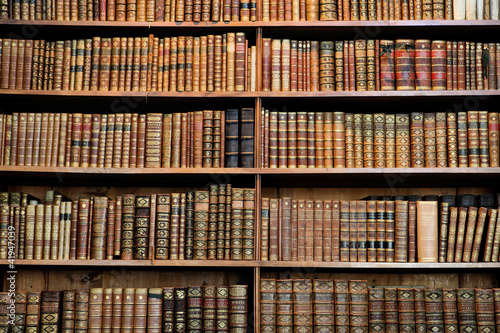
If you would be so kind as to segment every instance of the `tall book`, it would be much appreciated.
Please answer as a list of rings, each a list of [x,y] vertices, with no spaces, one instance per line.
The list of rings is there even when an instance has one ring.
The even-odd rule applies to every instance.
[[[416,205],[417,211],[417,236],[418,262],[438,262],[438,216],[437,201],[417,201]]]

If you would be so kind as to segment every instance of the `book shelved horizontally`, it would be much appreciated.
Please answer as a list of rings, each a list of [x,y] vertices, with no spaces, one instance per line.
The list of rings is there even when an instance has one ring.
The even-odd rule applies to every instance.
[[[90,39],[98,34],[104,38],[137,36],[146,37],[152,32],[158,37],[219,35],[243,31],[250,47],[255,47],[255,58],[246,64],[245,88],[231,91],[178,91],[174,89],[125,91],[91,90],[91,77],[88,90],[53,90],[14,88],[0,89],[2,113],[6,115],[15,112],[88,114],[135,113],[186,113],[205,109],[218,110],[254,108],[253,150],[255,158],[252,167],[144,167],[105,167],[0,165],[1,192],[21,192],[43,199],[47,190],[55,190],[75,201],[87,197],[106,197],[112,199],[127,194],[152,195],[202,191],[212,184],[231,184],[235,187],[255,189],[254,260],[216,259],[212,260],[126,259],[16,259],[16,290],[34,292],[50,290],[85,290],[129,288],[149,288],[156,292],[158,288],[187,288],[205,285],[219,286],[248,285],[248,312],[255,313],[246,320],[246,327],[234,325],[226,330],[233,332],[275,332],[274,328],[287,325],[262,319],[261,315],[271,313],[264,297],[268,284],[275,282],[292,290],[299,297],[301,283],[316,288],[316,281],[338,281],[335,287],[352,280],[368,280],[368,287],[379,286],[388,291],[416,286],[427,288],[484,289],[500,288],[496,279],[500,268],[499,262],[391,262],[263,259],[263,198],[291,198],[298,201],[329,202],[337,201],[358,202],[369,195],[388,196],[411,196],[499,193],[498,167],[437,167],[331,168],[327,167],[303,168],[267,168],[260,158],[265,152],[265,135],[261,110],[284,112],[326,112],[406,114],[413,112],[458,112],[477,110],[495,111],[500,101],[500,89],[468,90],[416,90],[364,91],[357,90],[263,91],[263,39],[337,40],[419,38],[457,41],[456,33],[460,33],[460,40],[490,43],[499,43],[498,37],[477,37],[498,29],[499,19],[476,20],[477,16],[452,20],[405,19],[388,16],[372,21],[354,20],[322,21],[311,17],[304,21],[264,21],[264,2],[256,2],[256,19],[227,21],[219,15],[220,21],[168,22],[157,19],[149,21],[70,20],[36,19],[0,19],[1,38],[51,40]],[[297,326],[315,327],[312,321],[300,322],[286,311],[280,314],[280,320],[297,320]],[[8,260],[0,259],[5,279],[9,276]],[[9,281],[4,279],[3,292],[9,291]],[[37,29],[34,36],[25,31],[30,28]],[[340,332],[346,326],[338,325]]]

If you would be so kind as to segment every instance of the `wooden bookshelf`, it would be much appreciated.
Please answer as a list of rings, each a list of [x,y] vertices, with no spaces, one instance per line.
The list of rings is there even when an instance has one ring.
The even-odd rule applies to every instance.
[[[261,92],[262,38],[297,34],[308,38],[335,39],[336,32],[350,39],[359,28],[380,28],[381,38],[425,33],[426,38],[432,38],[434,31],[438,36],[477,35],[477,40],[492,32],[498,32],[500,20],[427,20],[252,22],[144,22],[11,20],[0,20],[0,32],[19,31],[26,27],[33,27],[50,36],[68,36],[74,31],[90,37],[96,34],[110,35],[152,33],[159,36],[167,29],[169,34],[199,34],[241,31],[249,32],[249,40],[257,46],[257,91],[253,92],[68,91],[0,89],[1,111],[7,113],[19,105],[49,108],[54,105],[67,103],[69,112],[92,112],[95,105],[102,105],[97,113],[110,113],[109,101],[122,98],[134,98],[141,101],[140,113],[193,111],[193,104],[205,109],[212,105],[247,104],[255,109],[254,168],[91,168],[67,167],[0,166],[1,190],[32,192],[40,196],[48,189],[55,189],[75,199],[84,194],[97,195],[115,195],[119,193],[160,193],[203,188],[206,184],[230,182],[238,187],[255,187],[255,260],[36,260],[16,259],[14,264],[19,272],[18,287],[29,290],[102,287],[156,287],[167,281],[173,286],[197,284],[249,283],[249,313],[253,312],[248,332],[260,333],[260,278],[364,278],[375,285],[421,285],[434,286],[499,288],[500,262],[450,263],[339,262],[313,261],[261,261],[261,197],[278,198],[284,196],[312,200],[358,200],[369,194],[472,194],[500,192],[500,167],[468,168],[263,168],[260,161],[261,151],[260,109],[268,105],[312,110],[317,106],[331,110],[338,108],[349,113],[350,106],[383,109],[386,105],[404,111],[405,106],[428,108],[435,103],[441,107],[473,98],[481,99],[480,107],[494,111],[500,100],[500,90],[389,91]],[[0,258],[1,271],[6,275],[10,261]],[[2,291],[9,290],[5,278]],[[500,42],[497,35],[488,38]],[[86,111],[86,102],[93,107]]]

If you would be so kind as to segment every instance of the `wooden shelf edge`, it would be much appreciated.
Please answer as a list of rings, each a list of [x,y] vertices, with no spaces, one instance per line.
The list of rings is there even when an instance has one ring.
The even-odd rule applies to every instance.
[[[500,269],[500,262],[489,262],[467,263],[401,263],[379,262],[320,262],[302,261],[298,262],[290,261],[260,261],[258,266],[269,268],[269,267],[280,268],[296,268],[300,267],[307,268],[325,268],[348,269],[429,269]]]
[[[189,175],[224,174],[267,175],[354,175],[421,175],[425,174],[452,175],[460,175],[467,174],[471,177],[479,177],[487,175],[496,175],[500,174],[500,167],[494,167],[442,168],[335,168],[99,168],[77,167],[52,167],[30,166],[0,166],[0,172],[17,173],[21,174],[30,173],[40,174],[47,173],[65,174],[104,175],[170,175]]]
[[[179,92],[153,91],[149,92],[141,91],[97,91],[33,90],[5,89],[0,89],[0,95],[48,96],[69,97],[109,98],[114,97],[118,98],[123,97],[146,98],[374,98],[378,99],[391,98],[413,98],[417,97],[421,98],[444,97],[475,97],[500,96],[500,90],[465,90],[417,91],[413,90],[397,91],[332,91],[326,92],[322,91],[316,92],[265,92],[261,91],[253,92]]]
[[[430,269],[500,269],[500,262],[455,263],[401,263],[379,262],[325,262],[303,261],[247,261],[225,260],[118,260],[37,260],[15,259],[14,264],[16,269],[23,266],[67,266],[84,267],[101,266],[124,267],[138,266],[143,267],[184,267],[188,268],[205,267],[213,267],[254,268],[258,267],[265,268],[316,268],[327,269],[329,268],[342,269],[421,269],[425,270]],[[11,262],[5,259],[1,259],[0,264],[4,266],[6,270]]]
[[[496,20],[388,20],[366,21],[273,21],[237,22],[160,22],[156,21],[152,22],[120,21],[68,21],[46,20],[19,20],[7,19],[5,20],[0,20],[0,25],[17,26],[22,26],[26,25],[42,27],[44,26],[81,27],[112,27],[145,28],[165,27],[174,28],[220,28],[243,27],[255,28],[260,27],[299,27],[303,28],[314,27],[342,27],[346,28],[353,27],[377,26],[386,27],[431,27],[435,26],[458,27],[472,27],[477,26],[481,27],[490,26],[495,27],[500,25],[500,21]]]

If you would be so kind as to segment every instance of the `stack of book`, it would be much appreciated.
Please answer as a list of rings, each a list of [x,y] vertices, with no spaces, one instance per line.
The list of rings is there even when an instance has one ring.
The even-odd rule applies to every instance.
[[[254,112],[252,108],[222,110],[210,110],[167,114],[157,113],[140,114],[136,113],[93,114],[71,113],[34,113],[16,112],[0,115],[0,165],[25,166],[112,168],[193,168],[254,167],[254,151],[253,147],[254,129]]]
[[[440,112],[420,112],[389,114],[379,113],[374,114],[342,112],[281,112],[262,109],[261,124],[261,162],[264,167],[275,168],[405,168],[440,167],[499,167],[499,136],[498,112],[478,111]]]
[[[95,37],[87,39],[50,41],[46,40],[2,39],[1,48],[0,89],[95,91],[162,91],[187,92],[256,91],[256,47],[248,45],[245,33],[238,32],[218,35],[194,36],[183,36],[159,38],[151,34],[147,37]]]
[[[15,236],[15,249],[12,254],[18,259],[99,259],[140,259],[201,260],[205,259],[254,260],[255,196],[255,190],[247,188],[233,188],[230,184],[210,185],[209,190],[190,191],[178,193],[143,195],[126,194],[116,196],[115,200],[104,197],[82,197],[74,201],[60,197],[53,201],[47,201],[43,204],[38,200],[31,199],[26,205],[24,200],[12,200],[0,203],[0,228],[2,236],[0,240],[0,259],[7,259],[7,239],[9,229]],[[21,197],[20,193],[3,194],[3,197]]]
[[[247,332],[248,302],[248,286],[235,284],[226,286],[205,285],[181,287],[145,288],[90,288],[90,290],[61,290],[34,292],[30,291],[0,292],[0,330],[5,331],[14,330],[20,332],[65,332],[72,331],[91,332],[112,331],[123,332],[127,331],[157,333],[162,332],[184,332],[196,329],[199,332],[215,332],[216,328],[220,332]],[[15,311],[8,312],[8,304],[15,304]],[[15,319],[10,322],[8,313],[14,314]]]
[[[447,330],[455,332],[485,331],[494,332],[499,327],[498,314],[500,302],[500,288],[426,288],[422,286],[368,286],[366,280],[292,279],[271,279],[260,280],[261,291],[260,295],[261,313],[260,320],[261,332],[274,332],[291,331],[332,333],[337,332],[384,332],[393,331],[416,332],[428,330],[434,332]]]
[[[443,19],[450,20],[476,20],[497,20],[499,16],[499,4],[498,0],[489,1],[439,0],[384,1],[378,0],[271,0],[264,0],[262,6],[263,21],[360,21],[389,20],[439,20]]]
[[[180,0],[107,0],[77,0],[73,1],[67,0],[55,0],[45,1],[37,0],[32,2],[24,1],[13,2],[11,6],[0,4],[0,19],[29,20],[85,21],[117,21],[140,22],[187,22],[256,21],[256,0],[233,1],[205,0],[188,1]]]
[[[400,197],[395,200],[381,200],[371,197],[366,200],[297,200],[287,197],[277,199],[261,198],[261,260],[349,262],[458,262],[499,261],[500,239],[500,223],[498,223],[498,209],[494,209],[491,205],[475,204],[475,195],[461,195],[457,204],[446,195],[439,203],[437,198],[427,198],[423,202],[418,196]]]
[[[497,53],[500,47],[496,42],[453,41],[422,39],[404,39],[388,40],[370,39],[327,41],[280,39],[263,38],[262,59],[262,91],[357,91],[398,90],[476,90],[499,89],[500,72]]]

